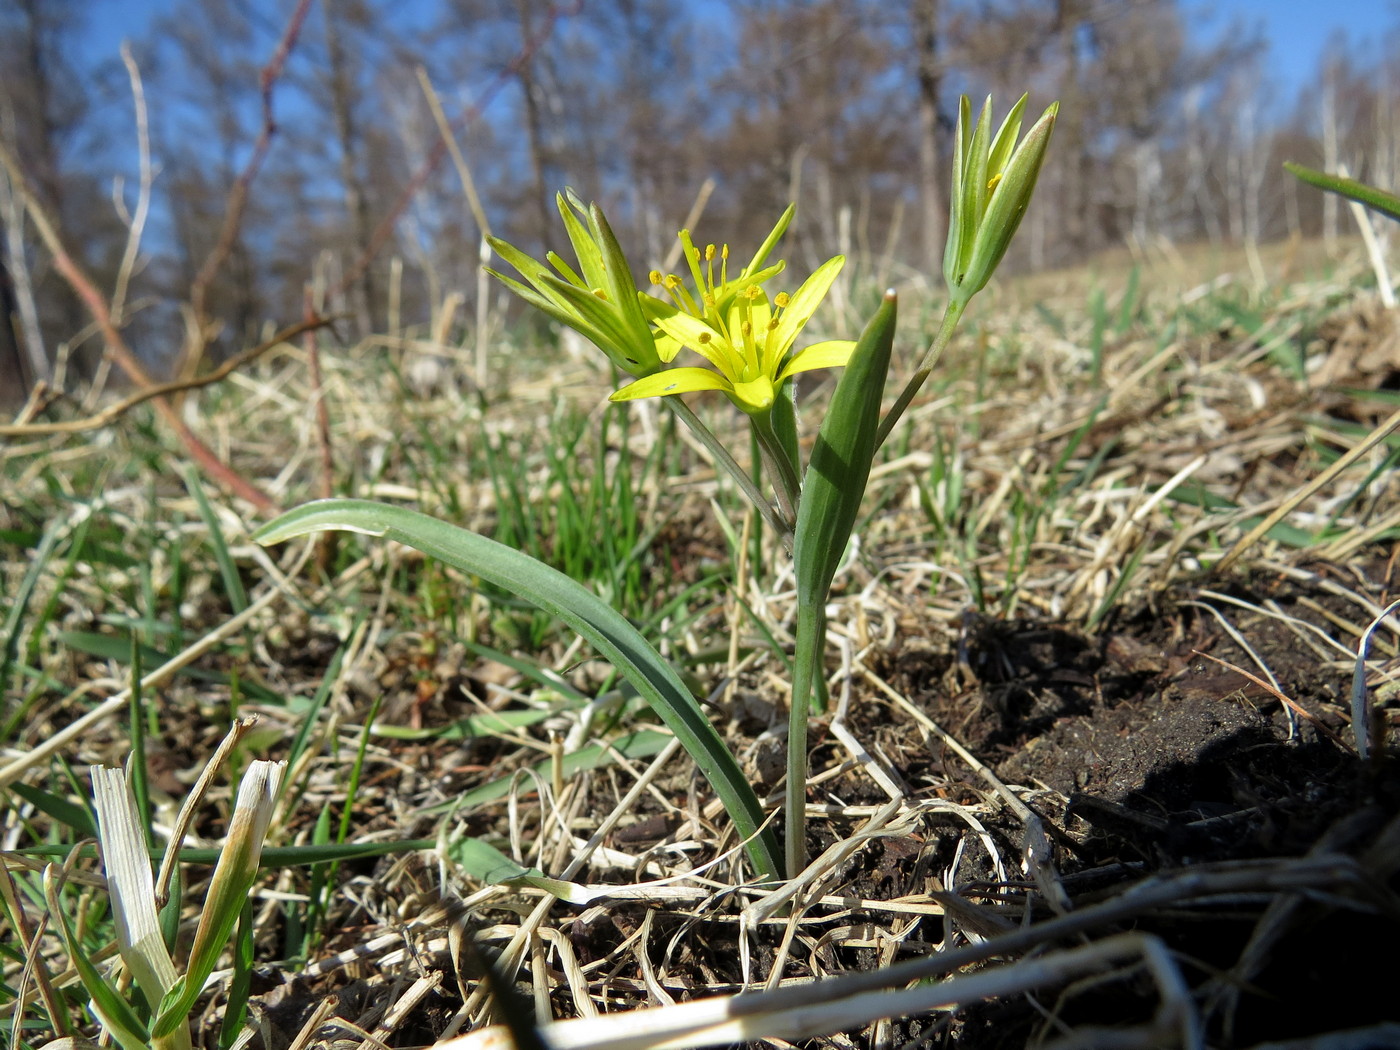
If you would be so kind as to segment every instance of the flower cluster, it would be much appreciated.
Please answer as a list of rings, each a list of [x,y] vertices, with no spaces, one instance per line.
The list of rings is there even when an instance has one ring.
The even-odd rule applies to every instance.
[[[649,278],[667,297],[663,299],[637,290],[606,221],[596,204],[585,207],[573,194],[557,198],[578,259],[577,270],[553,253],[547,257],[557,274],[501,240],[492,239],[492,247],[528,281],[528,285],[490,271],[525,299],[595,342],[621,370],[637,378],[610,396],[614,402],[716,389],[749,415],[768,414],[784,382],[799,372],[846,365],[855,343],[848,340],[819,341],[793,352],[799,335],[824,299],[845,262],[839,255],[820,266],[794,293],[779,292],[770,298],[762,285],[783,271],[785,263],[764,264],[795,212],[790,205],[747,266],[730,278],[728,245],[697,248],[688,230],[678,233],[694,286],[689,289],[681,277],[653,270]],[[693,351],[713,367],[669,366],[683,348]]]

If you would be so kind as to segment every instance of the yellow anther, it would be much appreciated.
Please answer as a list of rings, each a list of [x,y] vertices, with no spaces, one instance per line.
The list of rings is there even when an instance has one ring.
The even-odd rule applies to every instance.
[[[777,317],[771,317],[766,326],[767,330],[771,332],[777,329],[779,325],[779,321]]]
[[[729,254],[729,246],[725,244],[721,246],[721,256],[722,260],[727,261]]]
[[[786,308],[791,303],[791,298],[787,292],[780,292],[775,297],[774,302],[776,307],[781,308]]]
[[[754,283],[745,288],[743,293],[746,299],[752,301],[758,299],[762,294],[760,287]]]
[[[682,282],[678,276],[674,274],[670,274],[665,276],[663,283],[666,290],[672,290],[681,286]]]
[[[601,288],[592,289],[592,294],[604,301],[608,301],[608,297],[605,290]]]
[[[701,332],[697,337],[699,344],[706,345],[712,341],[712,334],[708,332]]]
[[[716,254],[716,247],[713,243],[706,245],[705,254],[705,260],[708,262],[713,261]]]
[[[1002,178],[1002,173],[997,173],[991,177],[988,183],[988,191],[990,192],[994,190],[999,182]]]
[[[649,272],[648,277],[650,281],[653,285],[662,285],[665,276],[658,270],[653,269]]]
[[[702,297],[706,307],[712,308],[716,306],[717,301],[713,293],[706,291]]]

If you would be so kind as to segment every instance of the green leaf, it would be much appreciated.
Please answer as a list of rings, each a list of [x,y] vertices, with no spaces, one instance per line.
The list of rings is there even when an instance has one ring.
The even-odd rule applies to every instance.
[[[97,826],[91,813],[88,809],[36,787],[20,782],[8,785],[9,790],[55,820],[71,829],[81,838],[91,838],[97,836]]]
[[[206,526],[225,590],[234,614],[242,613],[247,607],[248,600],[235,564],[227,546],[220,523],[207,499],[199,479],[199,471],[190,463],[184,470],[184,478],[187,489],[195,500],[200,515]]]
[[[1304,182],[1326,191],[1335,193],[1381,212],[1391,218],[1400,221],[1400,197],[1347,177],[1323,172],[1291,162],[1284,162],[1285,169]]]
[[[400,542],[525,599],[563,621],[590,642],[630,682],[677,737],[718,793],[741,837],[749,841],[750,857],[763,878],[778,878],[780,873],[775,837],[762,827],[763,815],[759,801],[720,736],[673,669],[623,616],[582,585],[527,555],[466,530],[407,509],[356,500],[319,500],[283,515],[254,533],[254,540],[267,545],[330,528],[350,531]]]
[[[614,886],[592,887],[565,880],[548,877],[539,868],[523,866],[501,851],[483,840],[474,838],[465,838],[452,841],[444,848],[446,856],[479,882],[490,884],[530,887],[544,891],[559,899],[575,905],[583,906],[620,889]]]
[[[602,767],[614,761],[617,755],[627,758],[647,758],[659,753],[673,738],[671,734],[652,730],[639,730],[622,736],[604,745],[592,745],[563,756],[561,763],[561,774],[566,780],[584,771]],[[459,809],[466,809],[505,797],[511,790],[515,775],[509,775],[496,779],[471,790],[447,803],[443,803],[423,811],[427,815]],[[548,782],[552,775],[554,760],[548,757],[530,767],[542,781]]]
[[[89,952],[77,939],[59,902],[56,880],[46,871],[44,881],[44,891],[51,919],[56,921],[70,960],[91,1000],[94,1011],[98,1014],[105,1030],[126,1050],[146,1050],[149,1042],[149,1033],[127,1000],[104,978],[91,961]],[[57,872],[52,865],[49,872]]]
[[[456,840],[448,844],[445,850],[447,857],[480,882],[491,884],[520,885],[537,888],[572,903],[587,903],[596,893],[591,894],[578,884],[547,877],[539,868],[523,866],[495,847],[481,839],[467,838]]]
[[[875,449],[883,392],[889,366],[896,323],[896,298],[888,292],[881,306],[861,336],[840,379],[822,423],[803,484],[795,536],[794,554],[799,604],[823,605],[856,519],[863,498]]]
[[[646,331],[647,324],[640,305],[638,290],[628,262],[604,214],[596,203],[589,206],[588,211],[590,231],[594,242],[601,255],[608,293],[616,308],[623,317],[625,327],[630,331]],[[654,367],[656,362],[647,362],[648,367]]]
[[[371,736],[382,739],[415,740],[461,740],[506,735],[517,729],[526,727],[548,719],[557,713],[557,708],[538,708],[482,713],[464,718],[443,726],[419,728],[382,723],[372,725],[369,730]]]
[[[894,292],[887,292],[877,313],[864,330],[837,385],[820,430],[803,483],[794,536],[794,561],[798,596],[792,696],[790,700],[785,813],[787,876],[794,879],[805,865],[805,791],[807,771],[807,727],[810,699],[822,674],[825,636],[825,605],[829,589],[859,512],[878,442],[881,402],[891,357],[897,312]]]
[[[767,259],[790,225],[795,215],[796,207],[795,203],[790,203],[745,268],[741,272],[741,276],[751,283],[758,283],[761,279],[759,275]]]
[[[90,632],[62,631],[57,636],[59,642],[67,648],[126,665],[131,662],[132,648],[129,638]],[[231,679],[227,673],[186,665],[175,672],[179,676],[215,684],[229,684]],[[246,694],[276,705],[282,705],[286,698],[250,680],[241,680],[240,685]],[[172,658],[169,654],[149,646],[141,646],[138,654],[143,667],[160,667]]]

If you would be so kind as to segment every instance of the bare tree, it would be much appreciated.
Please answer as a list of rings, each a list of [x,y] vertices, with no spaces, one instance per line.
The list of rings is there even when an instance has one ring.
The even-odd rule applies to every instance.
[[[931,261],[939,258],[944,242],[946,206],[939,159],[945,123],[941,118],[942,71],[940,67],[939,42],[940,0],[913,0],[914,22],[914,39],[917,67],[919,127],[919,191],[921,203],[924,256]]]
[[[363,139],[357,127],[356,112],[359,92],[342,39],[341,22],[354,18],[363,31],[372,23],[372,12],[363,4],[351,5],[322,0],[321,9],[328,65],[328,83],[331,111],[340,157],[340,175],[346,210],[351,225],[355,255],[368,249],[372,229],[369,202],[362,172]],[[352,300],[357,326],[362,337],[370,334],[373,329],[372,311],[375,301],[374,268],[367,266],[361,270],[360,279],[353,284]]]

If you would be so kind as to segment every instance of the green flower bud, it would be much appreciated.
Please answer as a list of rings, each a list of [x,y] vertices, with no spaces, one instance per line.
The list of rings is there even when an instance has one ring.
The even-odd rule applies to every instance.
[[[952,297],[963,304],[984,287],[1002,259],[1028,207],[1057,116],[1059,102],[1051,104],[1018,145],[1017,141],[1028,96],[1023,95],[1006,117],[994,138],[990,136],[991,96],[987,98],[969,138],[971,111],[967,96],[961,99],[955,142],[949,229],[944,260],[944,275]]]
[[[488,238],[491,247],[522,276],[527,284],[485,268],[521,298],[588,338],[621,370],[633,376],[646,376],[659,369],[662,360],[657,351],[657,336],[644,315],[639,293],[626,259],[604,215],[595,203],[586,205],[571,193],[557,195],[556,202],[577,259],[577,269],[553,252],[547,253],[548,267],[499,238]]]

